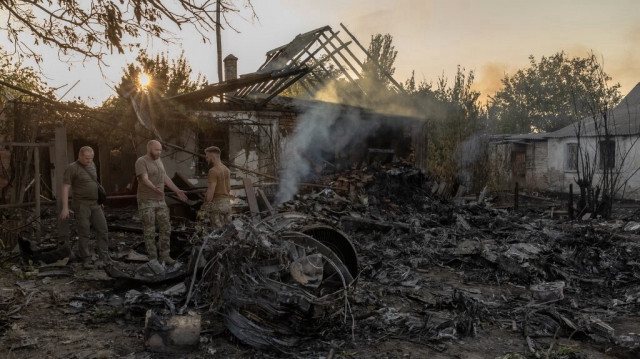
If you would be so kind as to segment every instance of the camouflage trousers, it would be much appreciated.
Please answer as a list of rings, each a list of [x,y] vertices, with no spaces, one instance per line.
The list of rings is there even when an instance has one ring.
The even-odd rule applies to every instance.
[[[164,201],[139,201],[139,214],[143,229],[143,235],[145,244],[149,259],[161,259],[169,257],[170,247],[170,237],[171,229],[169,209]],[[159,235],[158,243],[156,247],[156,227]]]
[[[97,247],[96,252],[100,258],[108,256],[108,228],[102,207],[95,201],[74,200],[73,207],[75,213],[77,233],[78,235],[78,250],[77,255],[82,259],[91,258],[91,252],[89,248],[90,232],[92,226],[96,234]]]
[[[210,221],[210,224],[213,229],[220,228],[231,222],[231,209],[230,200],[227,198],[223,198],[219,199],[214,199],[213,201],[204,203],[197,217],[201,220],[208,217]]]

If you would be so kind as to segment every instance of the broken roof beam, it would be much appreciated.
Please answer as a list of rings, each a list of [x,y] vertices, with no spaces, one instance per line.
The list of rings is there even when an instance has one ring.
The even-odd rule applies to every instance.
[[[361,49],[367,56],[367,58],[373,62],[378,68],[384,76],[385,75],[391,82],[391,83],[395,85],[396,89],[402,93],[407,94],[406,90],[378,63],[360,43],[355,37],[354,35],[350,33],[346,27],[341,22],[341,26],[345,31]]]
[[[302,34],[297,35],[296,38],[289,43],[273,49],[267,52],[267,56],[272,57],[275,53],[280,51],[284,49],[294,42],[297,39],[306,37],[310,35],[315,34],[329,30],[331,30],[330,26],[327,25],[307,32]]]
[[[337,53],[349,67],[358,78],[362,78],[360,73],[353,65],[344,55],[341,51]],[[337,36],[339,32],[332,32],[333,36],[330,38],[332,39],[334,38],[338,40],[341,46],[344,46],[344,49],[350,52],[347,45],[338,38]],[[332,43],[328,37],[324,34],[321,35],[326,38],[328,43],[332,46],[333,49],[336,49],[336,45]],[[348,76],[347,72],[345,74]]]
[[[286,61],[283,68],[290,68],[294,66],[297,68],[301,67],[306,63],[308,59],[300,62],[297,62],[304,54],[308,52],[310,48],[319,38],[320,34],[311,32],[304,35],[298,35],[297,38],[300,37],[299,42],[302,41],[302,36],[307,37],[310,35],[315,35],[312,38],[306,39],[307,43],[304,47],[295,53],[291,52],[292,57]],[[280,81],[273,81],[255,85],[252,89],[247,89],[239,95],[244,96],[252,92],[268,93],[268,90],[264,89],[272,87],[277,83],[281,83],[287,80],[282,78]],[[275,50],[271,50],[267,55],[272,59],[267,62],[275,61],[276,57],[280,58],[282,54],[286,51],[293,42],[294,41],[284,46],[277,50],[278,54],[275,56],[270,56]]]
[[[299,35],[292,41],[288,44],[280,49],[276,50],[278,51],[277,55],[272,58],[259,72],[266,72],[280,69],[286,67],[292,59],[311,43],[315,41],[318,35],[312,32],[303,35]]]
[[[311,68],[311,72],[313,72],[313,69],[329,59],[332,58],[331,54],[326,46],[321,41],[318,36],[310,45],[317,41],[319,46],[312,52],[308,54],[308,55],[302,63],[302,64],[306,64],[309,60],[313,60],[314,64]],[[326,57],[320,61],[314,57],[320,50],[324,50],[328,53]],[[285,80],[277,81],[274,85],[281,86]],[[329,41],[334,37],[338,35],[337,34],[326,40]],[[272,88],[268,88],[268,91],[271,91]],[[304,51],[299,54],[302,55]],[[334,51],[339,51],[338,49]],[[290,85],[286,86],[289,87]]]
[[[354,72],[356,74],[360,77],[359,73],[345,57],[341,54],[341,49],[348,48],[348,45],[352,42],[342,43],[341,47],[336,47],[330,40],[338,36],[336,32],[330,39],[327,39],[327,43],[333,47],[334,51],[332,52],[322,44],[322,45],[329,54],[333,61],[338,67],[342,74],[344,74],[350,82],[356,85],[360,91],[366,95],[366,93],[349,73],[342,65],[338,59],[333,55],[334,53],[340,55],[351,68]]]
[[[313,88],[314,86],[314,90],[312,91],[308,88],[304,81],[300,81],[300,84],[307,93],[309,96],[313,97],[316,92],[318,91],[318,87],[314,84],[309,82],[309,83]]]
[[[251,85],[265,81],[299,74],[308,71],[306,68],[296,68],[298,69],[283,71],[275,71],[267,73],[254,73],[246,75],[237,79],[230,80],[207,86],[199,90],[192,92],[178,95],[164,99],[163,101],[173,100],[181,102],[194,102],[203,100],[213,96],[236,90]]]
[[[303,73],[298,75],[288,82],[282,86],[276,91],[269,95],[266,99],[261,102],[258,106],[261,107],[265,105],[273,98],[290,86],[301,78],[305,76],[307,73]],[[344,45],[339,47],[334,51],[328,54],[330,55],[327,56],[331,57],[334,53],[339,51],[350,43],[351,42],[349,42]],[[313,67],[309,69],[309,71],[313,71],[318,65],[314,65]]]
[[[360,61],[356,55],[351,51],[349,47],[345,47],[345,49],[349,55],[353,58],[360,67],[362,69],[364,64]],[[336,37],[336,40],[342,45],[344,45],[344,42],[338,37]],[[333,30],[329,30],[332,32],[333,34]]]

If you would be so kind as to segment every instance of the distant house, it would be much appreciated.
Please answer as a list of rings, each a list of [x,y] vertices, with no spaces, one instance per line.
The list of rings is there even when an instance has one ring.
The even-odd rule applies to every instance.
[[[496,169],[495,183],[501,188],[512,188],[517,181],[521,188],[532,191],[544,191],[567,192],[571,183],[575,185],[579,169],[583,168],[582,161],[588,158],[591,167],[595,169],[594,183],[597,183],[605,168],[613,168],[620,178],[620,191],[618,195],[625,198],[640,199],[640,82],[631,90],[617,106],[607,112],[606,116],[598,115],[589,117],[551,133],[511,135],[499,135],[493,136],[491,149],[492,161]],[[606,141],[604,134],[604,124],[606,120],[609,135]]]

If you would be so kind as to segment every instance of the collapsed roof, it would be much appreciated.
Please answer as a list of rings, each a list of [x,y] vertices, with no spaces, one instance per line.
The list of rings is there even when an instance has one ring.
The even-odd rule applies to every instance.
[[[312,95],[325,85],[325,79],[337,77],[356,84],[361,77],[363,63],[349,46],[355,43],[360,52],[364,53],[364,57],[379,66],[367,51],[342,23],[341,26],[352,40],[346,41],[338,36],[340,32],[336,32],[328,25],[296,36],[290,43],[267,52],[265,61],[256,72],[243,75],[236,79],[231,79],[207,86],[197,91],[178,95],[167,99],[185,103],[193,103],[224,94],[226,101],[243,104],[250,103],[263,106],[292,85],[297,82],[308,94]],[[404,90],[390,75],[382,70],[394,86],[393,90],[402,91]],[[227,94],[232,91],[236,91],[231,97]]]

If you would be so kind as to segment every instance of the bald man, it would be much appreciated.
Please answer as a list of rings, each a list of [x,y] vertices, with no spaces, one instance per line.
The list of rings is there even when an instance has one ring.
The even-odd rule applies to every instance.
[[[170,236],[171,230],[169,210],[165,201],[164,189],[165,185],[175,192],[182,201],[187,201],[187,197],[184,192],[179,189],[167,175],[163,164],[160,158],[162,151],[162,144],[154,139],[147,143],[147,153],[136,160],[135,167],[136,175],[138,180],[137,199],[139,214],[143,228],[143,233],[146,249],[150,260],[156,259],[168,265],[173,265],[176,261],[170,257]],[[159,238],[156,246],[156,226],[159,234]]]
[[[61,197],[62,207],[60,218],[64,220],[68,218],[71,212],[75,213],[78,241],[77,257],[81,260],[85,269],[94,268],[91,252],[89,248],[90,229],[92,226],[96,233],[98,261],[94,264],[101,267],[111,263],[108,251],[108,229],[103,210],[103,205],[98,204],[97,170],[93,160],[95,151],[87,145],[79,149],[77,160],[67,166],[64,172]],[[70,210],[68,198],[71,188],[73,196],[73,209]]]

